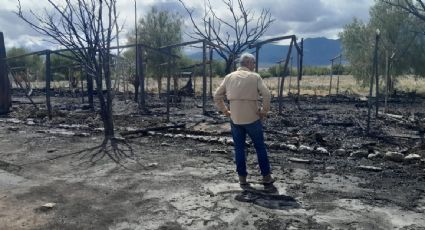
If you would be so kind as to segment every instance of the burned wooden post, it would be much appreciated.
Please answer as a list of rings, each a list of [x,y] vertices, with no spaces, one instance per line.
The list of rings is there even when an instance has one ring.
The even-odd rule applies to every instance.
[[[300,81],[299,77],[300,69],[300,62],[301,60],[299,52],[297,55],[297,92],[296,101],[297,105],[299,103],[300,95]]]
[[[280,78],[282,78],[281,73],[282,75],[281,65],[284,60],[282,58],[282,60],[275,62],[278,64],[277,67],[277,76],[276,76],[278,80],[278,94],[280,91],[280,86],[281,82],[279,81],[283,80]]]
[[[287,70],[287,69],[286,67],[283,71],[285,72],[281,72],[282,75],[280,76],[280,80],[279,84],[281,84],[277,87],[279,88],[279,93],[280,91],[280,87],[282,87],[282,97],[281,97],[283,101],[284,86],[285,80],[285,79],[287,75],[286,76]],[[281,66],[279,64],[279,70],[281,71],[281,67],[280,69]]]
[[[259,45],[258,45],[254,48],[256,48],[255,51],[255,56],[256,60],[255,65],[255,72],[259,73],[258,72],[259,56],[259,50],[261,46]]]
[[[385,56],[385,85],[384,98],[385,96],[384,103],[384,113],[388,112],[387,111],[387,107],[388,91],[388,84],[389,68],[389,57],[388,52],[386,49]]]
[[[335,65],[334,67],[335,60],[340,59],[340,61],[338,69],[340,68],[342,60],[341,59],[342,55],[340,54],[335,57],[331,59],[330,58],[331,63],[330,72],[330,81],[329,92],[329,96],[331,95],[332,85],[334,70]],[[336,94],[338,94],[339,90],[339,72],[337,71],[335,71],[337,75],[337,81]]]
[[[291,86],[292,76],[293,60],[293,56],[291,55],[290,67],[289,78],[288,92],[288,96],[291,92]]]
[[[330,80],[329,91],[328,95],[329,93],[329,97],[331,94],[332,85],[333,75],[333,69],[334,59],[331,59],[330,75]]]
[[[303,68],[303,38],[301,38],[301,42],[300,47],[298,54],[298,65],[299,63],[297,82],[297,102],[299,101],[300,93],[300,81],[302,80]],[[294,42],[296,42],[295,40]]]
[[[167,122],[171,121],[170,120],[170,99],[171,101],[170,93],[171,75],[171,56],[172,55],[168,56],[167,71],[167,84],[166,88],[167,88],[166,94],[166,98],[167,102],[166,101],[167,118]],[[171,53],[171,49],[168,49],[168,52]]]
[[[139,102],[139,110],[141,106],[140,99],[138,94],[139,92],[140,82],[139,67],[139,63],[141,62],[139,54],[140,52],[140,47],[138,43],[138,37],[137,18],[137,2],[138,1],[134,0],[134,15],[135,13],[134,19],[135,39],[136,44],[135,51],[135,69],[136,67],[135,74],[134,85],[135,95],[134,100],[135,102]],[[125,86],[124,88],[124,94],[125,92]]]
[[[137,75],[137,79],[139,83],[138,86],[139,88],[138,93],[139,91],[138,99],[139,105],[139,109],[144,109],[145,107],[145,80],[143,64],[143,50],[141,45],[137,45],[136,49],[137,49],[136,67]]]
[[[83,76],[83,69],[81,63],[80,66],[80,76],[81,92],[81,97],[83,105],[85,102],[84,95],[84,91]]]
[[[174,99],[177,99],[178,95],[179,85],[179,75],[175,72],[177,71],[173,71],[174,73],[172,74],[173,80],[173,95]],[[176,61],[174,58],[172,64],[174,66],[176,66]],[[173,100],[174,104],[176,104],[176,100]]]
[[[50,121],[52,118],[51,98],[50,99],[51,94],[50,89],[51,91],[51,82],[52,78],[51,73],[51,51],[49,50],[47,50],[45,54],[45,76],[46,84],[45,88],[46,98],[46,104],[48,113],[48,117]]]
[[[210,92],[209,93],[211,99],[213,96],[213,70],[212,66],[213,60],[213,50],[211,46],[210,45],[209,56],[209,90]]]
[[[206,95],[207,88],[207,84],[206,67],[206,42],[204,39],[202,48],[203,50],[203,95],[202,93],[203,101],[202,107],[203,109],[203,115],[207,114],[206,113],[206,103],[207,93]]]
[[[193,83],[194,97],[196,100],[196,74],[195,70],[196,72],[196,68],[195,64],[192,68],[193,79]]]
[[[289,47],[288,52],[286,57],[285,62],[283,69],[283,75],[285,75],[287,71],[288,66],[290,57],[292,52],[292,48],[295,41],[294,42],[294,38],[292,38]],[[279,99],[279,114],[282,114],[283,95],[283,85],[284,81],[283,78],[280,82],[279,93],[278,95]]]
[[[129,79],[132,84],[133,84],[134,88],[134,96],[133,100],[138,103],[140,107],[140,100],[139,96],[140,82],[139,67],[139,55],[137,51],[136,56],[136,71],[134,75],[134,77],[130,77]],[[138,50],[138,47],[136,47],[136,50]],[[127,88],[128,90],[128,85]]]
[[[5,58],[6,58],[6,51],[4,41],[4,37],[2,32],[0,32],[0,114],[6,114],[10,112],[11,102],[11,85],[8,77],[8,73],[7,66]]]
[[[380,34],[380,32],[378,28],[376,31],[375,41],[375,45],[374,50],[372,74],[370,78],[370,85],[368,103],[368,108],[367,127],[367,133],[370,134],[370,124],[371,116],[372,102],[373,86],[374,78],[378,73],[377,68],[378,70],[378,45]]]
[[[384,111],[386,114],[387,110],[387,106],[388,96],[390,88],[390,75],[391,63],[395,55],[395,52],[393,52],[390,58],[387,51],[386,53],[386,58],[385,75],[385,100]]]
[[[85,71],[87,84],[87,88],[88,98],[89,105],[92,111],[94,111],[94,99],[93,92],[94,90],[93,77],[87,70],[86,68]]]
[[[213,96],[212,90],[213,92],[212,85],[213,71],[212,71],[213,53],[213,48],[210,43],[209,48],[209,92],[210,98],[214,97]],[[208,22],[209,24],[208,41],[211,41],[211,22],[210,17]]]
[[[380,32],[378,28],[376,32],[377,36],[376,41],[376,45],[375,50],[376,48],[375,54],[374,67],[375,81],[376,79],[375,85],[376,89],[375,96],[375,117],[378,118],[379,114],[379,80],[378,65],[379,61],[378,60],[378,45],[380,36]]]
[[[338,96],[339,92],[340,76],[342,72],[342,54],[340,54],[339,57],[339,64],[337,74],[338,72],[337,79],[337,84],[336,93]]]
[[[297,45],[295,39],[296,39],[295,35],[290,35],[288,36],[282,36],[269,39],[249,45],[249,48],[254,48],[255,46],[256,52],[255,50],[256,56],[256,72],[258,72],[258,67],[259,59],[258,61],[259,55],[259,49],[260,49],[262,45],[273,42],[281,40],[291,39],[291,44],[290,44],[288,53],[285,61],[284,72],[285,74],[287,71],[289,59],[291,54],[292,46],[295,45],[298,51],[299,54],[300,50],[300,49]],[[282,87],[283,81],[281,81],[279,89],[278,98],[279,96],[279,114],[283,113],[282,112],[282,101],[283,89]]]

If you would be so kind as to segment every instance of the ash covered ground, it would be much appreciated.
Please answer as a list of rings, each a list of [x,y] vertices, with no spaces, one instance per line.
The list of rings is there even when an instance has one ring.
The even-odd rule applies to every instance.
[[[388,114],[373,116],[370,135],[366,134],[367,102],[356,95],[345,95],[326,97],[302,96],[297,104],[293,96],[284,98],[282,116],[277,113],[278,103],[274,100],[272,113],[264,122],[267,145],[279,195],[243,194],[237,183],[228,120],[217,112],[209,101],[206,115],[202,115],[201,99],[183,98],[171,108],[170,122],[166,121],[164,100],[152,95],[148,101],[148,111],[140,114],[135,103],[117,94],[114,101],[114,117],[117,135],[124,137],[131,148],[130,157],[121,159],[121,165],[115,163],[106,156],[93,158],[90,149],[103,141],[101,117],[86,109],[80,98],[72,98],[70,94],[57,93],[53,100],[53,119],[49,122],[43,103],[45,98],[35,92],[34,102],[39,103],[37,111],[20,93],[15,93],[13,111],[0,119],[0,229],[272,229],[425,229],[425,152],[423,137],[425,120],[424,97],[405,95],[390,98]],[[249,179],[256,186],[260,176],[253,147],[247,143]],[[281,197],[291,197],[291,201]]]

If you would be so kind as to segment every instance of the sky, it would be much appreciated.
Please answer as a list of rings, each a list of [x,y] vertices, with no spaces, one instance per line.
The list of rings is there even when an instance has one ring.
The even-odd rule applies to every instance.
[[[258,15],[262,9],[266,9],[270,10],[271,16],[275,20],[263,38],[265,39],[278,36],[295,34],[299,38],[305,38],[324,37],[332,39],[338,38],[338,33],[341,32],[344,25],[351,22],[354,17],[366,22],[369,20],[369,8],[374,4],[374,0],[256,0],[242,0],[246,9],[249,9]],[[0,31],[4,34],[6,47],[26,47],[33,51],[48,49],[63,48],[58,45],[50,42],[48,38],[40,35],[31,28],[14,13],[17,9],[17,0],[0,0]],[[192,33],[192,26],[186,12],[178,0],[137,0],[137,14],[139,18],[144,16],[153,5],[161,10],[167,10],[178,13],[184,17],[185,22],[183,30],[187,33]],[[120,43],[125,43],[127,34],[134,29],[134,0],[117,0],[117,9],[119,13],[119,25],[123,25],[123,30],[120,36]],[[47,0],[21,0],[22,7],[23,11],[27,13],[31,10],[37,14],[43,14],[45,9],[49,10],[49,5]],[[196,16],[201,16],[203,12],[203,0],[183,0],[188,7],[194,10]],[[220,17],[229,17],[229,12],[219,0],[210,0],[214,5],[214,9]],[[183,39],[187,41],[191,40],[186,34]],[[59,0],[52,0],[55,2],[62,2]]]

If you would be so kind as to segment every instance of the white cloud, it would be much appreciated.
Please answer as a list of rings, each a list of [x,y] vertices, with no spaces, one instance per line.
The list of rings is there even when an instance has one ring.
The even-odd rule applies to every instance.
[[[294,34],[300,37],[321,37],[336,38],[338,33],[342,30],[343,25],[350,22],[354,16],[367,22],[369,7],[374,4],[374,0],[358,0],[356,1],[348,0],[264,0],[260,1],[256,0],[244,0],[245,7],[253,10],[259,14],[262,8],[269,9],[276,20],[265,36],[267,37]],[[16,46],[27,46],[35,48],[52,46],[46,42],[24,22],[11,12],[16,10],[17,0],[2,0],[2,8],[0,11],[0,28],[4,33],[7,47]],[[163,10],[170,10],[181,13],[186,20],[185,26],[187,31],[191,32],[191,24],[188,20],[186,13],[180,3],[176,0],[145,0],[141,1],[137,1],[137,11],[138,17],[142,16],[154,5]],[[134,0],[118,0],[119,22],[124,28],[120,37],[120,43],[126,42],[126,36],[134,27]],[[42,9],[49,6],[47,1],[20,0],[25,11],[30,9],[37,13],[42,13]],[[203,1],[195,0],[183,0],[189,7],[193,8],[198,16],[202,14]],[[219,0],[211,1],[214,5],[214,9],[222,16],[229,16],[228,12],[223,4]],[[57,2],[62,2],[59,0],[54,0]]]

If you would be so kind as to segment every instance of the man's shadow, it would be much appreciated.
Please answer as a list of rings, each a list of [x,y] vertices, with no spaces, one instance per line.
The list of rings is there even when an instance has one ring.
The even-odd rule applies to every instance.
[[[249,184],[247,185],[241,185],[242,191],[241,193],[235,196],[235,200],[242,202],[246,202],[255,204],[266,208],[284,210],[297,208],[301,207],[293,197],[279,194],[278,189],[272,184],[263,184],[265,185],[257,184],[253,185]]]

